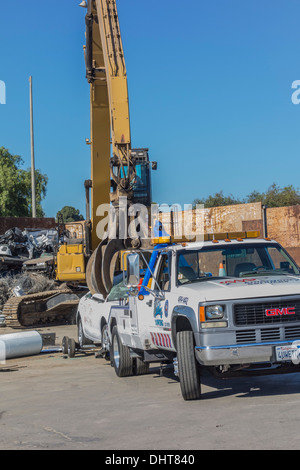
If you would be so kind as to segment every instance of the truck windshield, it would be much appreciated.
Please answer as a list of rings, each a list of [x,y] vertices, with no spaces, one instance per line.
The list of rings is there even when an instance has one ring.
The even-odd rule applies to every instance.
[[[241,245],[233,244],[227,247],[216,246],[204,247],[198,250],[186,250],[178,252],[177,263],[177,280],[179,285],[204,280],[208,278],[216,278],[225,276],[234,277],[242,277],[262,275],[299,275],[300,272],[298,267],[284,250],[277,244],[264,244],[244,243]]]

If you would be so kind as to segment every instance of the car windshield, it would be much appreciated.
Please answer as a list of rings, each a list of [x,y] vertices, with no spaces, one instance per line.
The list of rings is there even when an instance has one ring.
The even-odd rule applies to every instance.
[[[243,242],[242,246],[235,244],[228,246],[216,246],[204,247],[198,250],[186,250],[178,252],[177,263],[177,280],[179,285],[204,280],[208,278],[215,278],[227,276],[232,277],[242,277],[262,275],[274,275],[282,274],[299,275],[300,272],[298,267],[284,250],[277,244],[262,244],[247,243]]]
[[[124,285],[123,279],[123,275],[120,276],[117,276],[114,280],[114,284],[110,291],[108,296],[107,299],[109,301],[117,301],[128,298],[128,287]]]

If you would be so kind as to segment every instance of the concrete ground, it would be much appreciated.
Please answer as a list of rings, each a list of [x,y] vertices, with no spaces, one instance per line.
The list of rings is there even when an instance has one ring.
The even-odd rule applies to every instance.
[[[278,376],[241,378],[221,380],[208,376],[203,378],[203,397],[200,401],[184,402],[181,396],[179,383],[172,373],[172,368],[166,368],[161,376],[157,367],[151,367],[149,375],[124,378],[118,378],[108,362],[103,359],[96,359],[94,354],[78,354],[73,358],[68,358],[60,352],[8,360],[5,365],[0,366],[0,449],[24,450],[31,449],[71,450],[75,449],[130,450],[161,450],[236,449],[300,449],[299,423],[300,417],[300,374],[293,374]],[[63,336],[76,337],[76,326],[62,326],[40,329],[39,332],[56,332],[56,344],[60,347]],[[0,334],[17,331],[0,328]]]

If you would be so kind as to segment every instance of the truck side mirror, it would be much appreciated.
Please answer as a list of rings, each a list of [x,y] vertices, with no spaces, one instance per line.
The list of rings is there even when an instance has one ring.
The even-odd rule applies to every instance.
[[[125,279],[125,283],[127,287],[132,288],[137,288],[139,284],[140,278],[140,259],[139,254],[135,253],[131,253],[127,255],[127,274]]]

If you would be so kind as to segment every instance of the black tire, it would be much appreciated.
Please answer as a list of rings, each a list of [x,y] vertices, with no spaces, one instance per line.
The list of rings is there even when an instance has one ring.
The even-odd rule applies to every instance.
[[[62,342],[62,350],[63,354],[68,354],[68,343],[69,337],[65,336],[64,335]]]
[[[110,355],[110,344],[108,332],[108,325],[106,324],[104,324],[101,330],[101,346],[103,351],[105,351],[105,358],[108,359]]]
[[[184,400],[195,400],[200,398],[201,394],[200,374],[194,351],[194,337],[192,331],[181,331],[177,333],[177,353],[179,377],[182,396],[183,396]]]
[[[118,333],[117,326],[114,326],[112,332],[112,339],[110,351],[110,358],[113,366],[118,377],[124,377],[133,375],[133,361],[130,356],[130,352],[128,347],[124,346],[121,341]]]
[[[87,338],[85,337],[83,328],[82,323],[81,317],[79,317],[78,320],[77,330],[78,332],[78,341],[80,348],[88,344],[91,344],[91,341],[87,340]]]
[[[68,355],[71,359],[72,358],[75,356],[76,347],[76,343],[74,339],[73,338],[69,338],[68,343]]]
[[[134,368],[133,366],[134,374],[136,375],[140,375],[147,374],[149,371],[149,363],[144,362],[143,360],[139,358],[135,358],[134,361]]]

